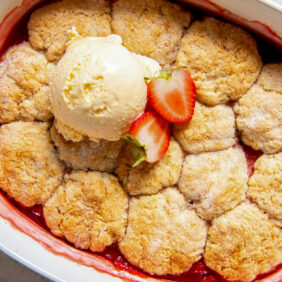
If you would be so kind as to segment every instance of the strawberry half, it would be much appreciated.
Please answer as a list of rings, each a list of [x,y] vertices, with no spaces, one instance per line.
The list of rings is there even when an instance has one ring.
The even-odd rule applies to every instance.
[[[135,151],[135,155],[139,155],[139,158],[133,166],[136,166],[140,163],[145,160],[151,163],[158,161],[166,152],[168,148],[170,139],[170,124],[165,120],[161,118],[158,114],[153,111],[149,111],[144,113],[132,123],[131,128],[130,126],[129,134],[122,138],[122,139],[134,144],[138,152]]]
[[[185,123],[191,120],[192,116],[193,116],[196,98],[196,88],[194,83],[188,71],[184,69],[180,69],[173,71],[161,71],[160,76],[156,78],[151,80],[148,84],[148,98],[153,108],[165,119],[170,122],[175,123]]]

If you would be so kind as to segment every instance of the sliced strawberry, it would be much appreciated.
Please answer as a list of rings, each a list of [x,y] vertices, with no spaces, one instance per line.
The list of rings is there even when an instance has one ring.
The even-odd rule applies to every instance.
[[[175,123],[185,123],[191,120],[192,116],[193,116],[196,98],[196,88],[194,83],[188,71],[183,69],[180,69],[175,71],[161,71],[160,76],[157,78],[151,80],[148,84],[148,98],[151,104],[156,111],[165,119],[170,122]]]
[[[170,124],[165,120],[161,118],[158,114],[153,111],[149,111],[144,113],[132,123],[128,135],[123,138],[123,139],[135,144],[136,148],[141,152],[139,155],[140,159],[135,163],[135,166],[144,160],[145,160],[151,163],[158,161],[164,155],[168,148],[170,139]]]

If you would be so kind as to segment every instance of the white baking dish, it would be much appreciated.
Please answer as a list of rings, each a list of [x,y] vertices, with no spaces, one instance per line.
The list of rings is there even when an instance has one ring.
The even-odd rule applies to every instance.
[[[92,268],[74,262],[58,254],[51,252],[37,241],[15,228],[7,219],[10,211],[7,209],[5,219],[0,216],[0,249],[15,259],[32,269],[53,280],[60,281],[119,281],[120,279],[101,272],[97,271]],[[216,0],[212,1],[202,0],[185,0],[182,2],[192,3],[202,8],[204,8],[244,25],[262,34],[273,41],[278,45],[282,46],[282,27],[281,23],[282,15],[282,0]],[[0,3],[0,33],[0,50],[5,43],[6,35],[12,30],[17,19],[21,18],[26,12],[40,2],[40,0],[1,0]],[[114,275],[122,275],[124,279],[139,281],[145,280],[123,272],[119,273],[115,272]],[[0,201],[0,209],[6,209]],[[154,279],[145,279],[153,281]]]

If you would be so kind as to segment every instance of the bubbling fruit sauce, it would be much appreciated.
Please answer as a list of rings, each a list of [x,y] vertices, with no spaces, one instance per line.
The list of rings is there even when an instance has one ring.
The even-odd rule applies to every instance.
[[[130,264],[123,256],[116,245],[109,246],[103,253],[93,253],[89,251],[81,250],[75,248],[68,242],[51,234],[46,225],[43,214],[42,206],[35,206],[31,208],[24,207],[12,199],[0,189],[0,216],[8,220],[17,228],[42,244],[49,250],[58,255],[62,255],[74,261],[121,278],[126,280],[135,281],[170,281],[193,282],[206,282],[227,281],[206,266],[202,260],[194,264],[189,271],[178,276],[169,275],[165,276],[150,276]],[[26,14],[18,24],[14,27],[1,51],[0,56],[10,47],[23,41],[28,39],[27,26],[27,22],[30,14]],[[277,50],[271,44],[258,39],[260,51],[265,62],[269,62],[277,60]],[[248,173],[250,177],[253,172],[253,166],[256,159],[263,153],[254,150],[240,143],[245,153],[248,165]],[[272,272],[258,276],[255,281],[280,281],[282,266],[280,263]],[[193,8],[193,13],[198,18],[206,14],[206,12],[200,11]],[[278,271],[278,277],[275,273],[272,278],[266,278],[271,274]],[[278,53],[278,58],[282,55]]]

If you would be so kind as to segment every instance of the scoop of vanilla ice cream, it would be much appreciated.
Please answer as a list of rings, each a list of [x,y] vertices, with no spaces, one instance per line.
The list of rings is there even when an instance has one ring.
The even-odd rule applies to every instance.
[[[84,135],[88,136],[91,140],[97,141],[101,138],[114,141],[119,139],[124,133],[128,132],[130,125],[144,110],[147,99],[147,88],[144,79],[145,76],[151,76],[161,69],[159,64],[153,60],[149,58],[129,52],[122,44],[121,38],[117,35],[111,35],[107,37],[94,37],[80,38],[71,41],[65,54],[56,66],[55,74],[52,81],[51,102],[54,114],[57,121],[56,126],[59,132],[63,134],[66,139],[74,141],[80,141]]]

